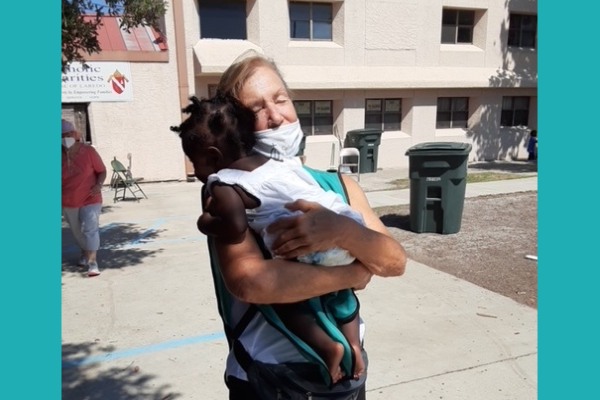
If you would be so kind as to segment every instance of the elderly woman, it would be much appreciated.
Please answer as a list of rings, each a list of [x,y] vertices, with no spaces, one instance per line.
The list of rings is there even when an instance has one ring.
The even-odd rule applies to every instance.
[[[267,307],[252,305],[262,305],[297,302],[314,298],[349,288],[362,289],[368,284],[373,274],[384,277],[400,276],[405,272],[406,256],[403,247],[393,238],[370,206],[360,186],[350,177],[307,169],[319,183],[344,193],[351,207],[363,215],[365,226],[359,224],[347,217],[339,215],[313,202],[298,200],[288,207],[293,211],[302,211],[301,215],[275,222],[267,229],[278,238],[273,242],[273,251],[278,257],[266,260],[260,241],[249,231],[241,243],[230,244],[208,239],[216,291],[219,298],[219,309],[230,344],[225,376],[231,399],[264,399],[269,386],[274,385],[274,390],[284,393],[287,388],[276,386],[274,377],[267,379],[256,365],[283,365],[306,362],[305,355],[280,328],[274,325]],[[277,132],[277,128],[296,122],[298,118],[287,86],[274,63],[261,56],[253,55],[233,64],[225,71],[218,85],[218,93],[234,97],[256,113],[255,132]],[[357,259],[347,266],[324,267],[289,261],[295,257],[335,247],[346,249]],[[365,399],[365,373],[361,380],[345,380],[324,390],[329,394],[339,393],[338,399]],[[207,207],[211,199],[205,190],[203,194],[203,207]],[[285,140],[274,134],[274,140]]]
[[[102,206],[102,197],[101,193],[102,185],[107,175],[105,165],[96,150],[91,146],[81,142],[81,136],[71,122],[62,119],[62,204],[64,218],[68,223],[76,241],[82,251],[77,265],[88,268],[88,276],[92,277],[100,274],[96,256],[100,245],[99,218]]]

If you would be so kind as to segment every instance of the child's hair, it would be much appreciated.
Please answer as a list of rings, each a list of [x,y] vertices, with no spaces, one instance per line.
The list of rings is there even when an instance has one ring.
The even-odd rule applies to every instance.
[[[223,96],[219,95],[209,99],[199,99],[195,96],[190,97],[191,104],[181,111],[191,115],[182,122],[180,126],[170,126],[171,130],[178,133],[182,141],[182,147],[185,154],[190,158],[198,151],[213,145],[233,159],[237,159],[250,152],[256,142],[254,131],[256,118],[254,112],[241,104],[238,100],[230,96]]]
[[[530,132],[530,136],[535,137],[537,137],[537,130],[533,130]]]

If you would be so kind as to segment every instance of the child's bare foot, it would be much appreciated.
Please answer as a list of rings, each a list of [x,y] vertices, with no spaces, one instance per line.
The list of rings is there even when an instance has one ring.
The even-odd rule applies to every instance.
[[[352,346],[354,352],[355,360],[355,365],[354,374],[353,376],[354,380],[358,380],[362,374],[363,374],[365,369],[365,365],[360,346]]]
[[[328,349],[325,355],[325,360],[330,374],[332,379],[332,383],[334,384],[341,380],[344,377],[340,364],[343,358],[344,352],[344,348],[341,343],[335,342],[335,344]]]

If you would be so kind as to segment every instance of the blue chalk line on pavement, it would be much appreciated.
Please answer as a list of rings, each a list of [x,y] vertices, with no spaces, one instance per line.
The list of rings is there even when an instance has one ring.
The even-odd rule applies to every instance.
[[[62,365],[62,369],[67,369],[76,368],[88,365],[93,364],[121,359],[135,356],[142,355],[173,349],[194,344],[205,343],[226,338],[223,332],[219,333],[216,333],[192,337],[184,339],[165,342],[157,344],[107,353],[106,354],[72,360],[63,360]]]
[[[141,234],[138,237],[138,238],[130,242],[130,245],[135,245],[141,243],[143,239],[144,239],[152,233],[156,232],[158,228],[164,224],[165,223],[165,219],[160,219],[156,221],[152,227],[146,230]]]

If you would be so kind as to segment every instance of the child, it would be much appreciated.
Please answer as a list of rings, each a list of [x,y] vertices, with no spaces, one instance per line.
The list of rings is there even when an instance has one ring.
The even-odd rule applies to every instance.
[[[528,160],[530,161],[537,160],[537,130],[532,130],[530,134],[529,140],[527,146],[527,150],[529,154],[528,156]]]
[[[301,167],[295,160],[285,158],[278,161],[253,150],[259,136],[254,133],[255,113],[232,98],[218,97],[208,100],[191,97],[192,104],[182,111],[191,115],[178,127],[171,127],[172,131],[179,132],[184,152],[193,164],[196,177],[206,184],[212,198],[198,221],[198,228],[202,232],[229,243],[240,243],[249,227],[262,236],[268,249],[273,241],[266,232],[266,227],[279,218],[294,215],[283,205],[298,199],[318,202],[325,207],[348,216],[360,223],[364,223],[360,214],[351,209],[336,193],[323,190]],[[273,305],[280,318],[289,329],[307,343],[324,359],[334,384],[344,376],[340,367],[344,352],[343,346],[331,338],[317,323],[303,302],[293,304]],[[358,379],[365,366],[361,356],[359,334],[359,319],[357,311],[350,321],[342,321],[340,328],[352,348],[355,358],[354,379]],[[299,257],[299,261],[323,265],[344,265],[353,261],[354,257],[343,249],[332,249]]]

